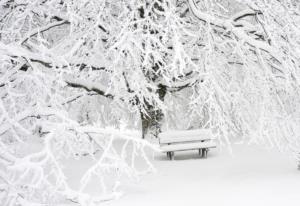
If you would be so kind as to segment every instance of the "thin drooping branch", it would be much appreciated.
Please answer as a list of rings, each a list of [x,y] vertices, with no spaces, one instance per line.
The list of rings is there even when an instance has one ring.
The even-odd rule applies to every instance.
[[[87,90],[85,91],[92,91],[100,95],[108,98],[113,99],[114,95],[110,94],[106,92],[107,89],[103,85],[87,81],[84,81],[79,79],[75,79],[67,78],[65,81],[69,87],[80,88]],[[48,61],[48,58],[42,59],[33,53],[25,50],[21,47],[15,45],[13,46],[18,49],[15,50],[9,49],[9,54],[10,54],[12,58],[20,57],[21,59],[30,60],[31,62],[35,62],[40,64],[48,68],[55,68],[50,58]],[[18,67],[22,70],[26,71],[30,66],[30,65],[27,60],[27,62],[21,64],[23,65]],[[73,66],[80,66],[80,71],[84,68],[89,66],[90,65],[82,64],[77,64]],[[104,67],[99,67],[91,66],[93,71],[94,70],[103,70],[106,68]],[[8,51],[5,49],[10,47],[9,46],[3,44],[3,45],[2,49]],[[4,86],[4,83],[3,85],[1,84],[0,86]],[[65,67],[67,66],[62,66]]]
[[[244,10],[240,12],[239,12],[231,17],[233,21],[237,21],[249,16],[261,15],[263,13],[260,11],[254,11],[251,9],[246,9]]]
[[[49,30],[55,27],[60,26],[66,24],[70,24],[70,22],[66,20],[64,20],[62,21],[54,22],[42,27],[34,29],[33,31],[28,34],[22,39],[19,42],[19,44],[24,44],[27,40],[36,35],[39,33],[41,33]]]
[[[80,79],[78,78],[65,77],[65,82],[66,82],[68,86],[76,88],[81,88],[85,90],[90,92],[91,91],[95,92],[100,95],[108,98],[113,99],[114,97],[115,96],[107,92],[108,89],[103,85],[100,83],[96,83],[92,81]]]
[[[177,92],[181,91],[181,90],[186,88],[191,87],[199,81],[202,82],[205,80],[203,79],[202,79],[197,76],[192,76],[194,77],[190,77],[184,81],[176,82],[172,83],[172,85],[170,86],[166,86],[167,90],[170,92]]]
[[[231,19],[221,19],[203,12],[198,9],[196,3],[192,0],[188,0],[188,2],[190,9],[194,16],[200,20],[223,29],[231,32],[240,40],[257,49],[267,52],[280,63],[282,62],[282,58],[278,55],[279,52],[274,48],[270,46],[267,42],[263,41],[259,41],[248,35],[243,29],[244,28],[234,26],[234,21]]]

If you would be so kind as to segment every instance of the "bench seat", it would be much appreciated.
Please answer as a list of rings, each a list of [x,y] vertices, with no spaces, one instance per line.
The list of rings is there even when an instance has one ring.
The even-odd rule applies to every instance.
[[[175,141],[181,142],[184,140],[189,141],[194,140],[207,139],[211,139],[213,138],[211,133],[209,130],[203,129],[198,129],[194,130],[173,130],[161,133],[159,135],[161,141],[160,143],[177,142]]]
[[[161,136],[160,139],[160,144],[166,144],[170,143],[174,144],[178,143],[187,142],[204,141],[213,140],[215,139],[210,135],[201,136],[199,135],[193,135],[195,136],[181,137],[176,137],[178,136],[172,137],[165,137]]]
[[[207,157],[208,150],[211,148],[215,148],[217,146],[214,140],[215,140],[214,136],[213,135],[209,129],[198,129],[194,130],[177,130],[164,132],[159,134],[159,140],[160,148],[162,152],[167,153],[167,156],[172,160],[174,157],[174,152],[180,151],[195,150],[199,150],[199,155],[200,155],[205,158]]]
[[[177,144],[164,145],[160,146],[160,148],[162,151],[163,152],[180,151],[192,150],[195,149],[210,148],[214,148],[216,147],[216,143],[211,141],[207,142],[193,142],[189,143]]]

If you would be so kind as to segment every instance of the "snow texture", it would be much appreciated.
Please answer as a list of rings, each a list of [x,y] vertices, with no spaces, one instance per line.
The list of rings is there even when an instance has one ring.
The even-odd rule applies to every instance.
[[[154,165],[157,169],[156,173],[148,175],[137,184],[132,184],[122,185],[128,191],[123,197],[118,200],[105,204],[107,206],[161,206],[170,205],[175,206],[190,205],[229,206],[264,206],[268,205],[275,206],[280,206],[284,205],[293,206],[298,206],[300,201],[299,190],[300,180],[299,171],[294,170],[294,165],[292,159],[288,158],[275,149],[265,148],[259,146],[244,144],[235,144],[231,146],[233,152],[229,152],[227,147],[219,148],[209,151],[207,159],[200,158],[196,151],[179,152],[175,156],[175,160],[171,161],[167,158],[165,154],[157,153],[153,161]]]

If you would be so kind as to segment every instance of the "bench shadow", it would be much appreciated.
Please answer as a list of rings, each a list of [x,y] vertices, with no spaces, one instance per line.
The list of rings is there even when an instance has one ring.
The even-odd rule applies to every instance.
[[[193,160],[206,160],[212,158],[213,158],[217,155],[213,152],[209,152],[207,156],[207,158],[204,158],[199,155],[198,152],[194,151],[195,152],[190,151],[188,152],[175,152],[174,159],[175,160],[170,160],[165,153],[158,153],[160,154],[156,155],[155,160],[162,161],[176,161]]]

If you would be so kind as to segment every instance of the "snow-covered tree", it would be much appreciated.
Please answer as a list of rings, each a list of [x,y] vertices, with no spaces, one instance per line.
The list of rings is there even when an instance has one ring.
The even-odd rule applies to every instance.
[[[296,155],[300,149],[299,122],[300,13],[299,0],[270,1],[254,0],[250,1],[188,0],[29,0],[3,0],[0,6],[0,56],[1,60],[0,73],[0,148],[0,190],[6,204],[29,205],[31,201],[39,204],[59,196],[88,205],[98,201],[111,198],[115,195],[116,184],[106,183],[104,176],[114,169],[116,182],[122,175],[135,176],[139,173],[133,162],[141,156],[149,166],[145,169],[153,169],[145,154],[145,147],[154,147],[122,129],[124,125],[135,129],[141,127],[143,137],[152,130],[156,136],[164,127],[180,127],[186,129],[195,127],[210,128],[222,143],[229,142],[232,137],[248,138],[252,141],[277,146]],[[82,187],[75,191],[69,186],[62,168],[64,158],[79,158],[85,155],[91,156],[97,160],[86,172],[82,180]],[[92,200],[83,190],[94,174],[99,176],[102,187],[103,196]],[[19,149],[35,142],[39,145],[35,152]],[[121,149],[113,144],[121,138]],[[35,192],[45,187],[43,195]]]

